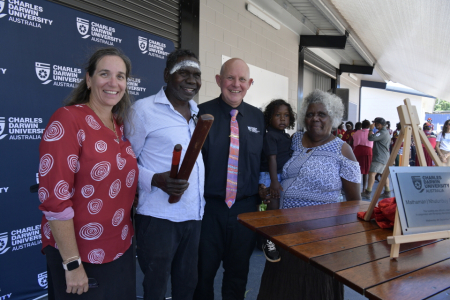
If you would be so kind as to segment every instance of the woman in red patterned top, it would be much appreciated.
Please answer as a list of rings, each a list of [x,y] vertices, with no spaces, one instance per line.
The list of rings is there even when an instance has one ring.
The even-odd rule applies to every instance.
[[[90,59],[86,71],[85,77],[71,95],[67,106],[60,108],[51,116],[40,145],[39,190],[40,209],[44,214],[41,227],[43,251],[46,255],[49,285],[48,289],[49,299],[135,299],[135,261],[131,245],[134,232],[130,214],[137,185],[138,166],[130,144],[123,136],[123,122],[130,104],[130,98],[127,89],[127,79],[130,73],[131,65],[129,58],[115,48],[104,48],[96,51]]]

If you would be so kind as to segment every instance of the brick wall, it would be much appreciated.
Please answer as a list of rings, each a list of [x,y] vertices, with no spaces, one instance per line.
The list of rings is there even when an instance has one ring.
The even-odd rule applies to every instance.
[[[223,55],[242,58],[249,64],[262,68],[289,78],[289,100],[295,111],[297,106],[297,79],[299,35],[298,35],[282,25],[280,30],[275,29],[246,10],[245,6],[247,2],[243,0],[200,0],[200,57],[202,72],[202,87],[199,93],[199,104],[215,98],[220,94],[220,90],[215,81],[215,75],[219,74]],[[266,99],[262,102],[266,102],[271,99]]]

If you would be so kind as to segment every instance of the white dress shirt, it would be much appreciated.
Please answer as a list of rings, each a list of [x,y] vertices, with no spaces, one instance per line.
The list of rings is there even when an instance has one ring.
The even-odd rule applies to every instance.
[[[158,218],[165,219],[175,222],[181,222],[191,220],[201,220],[204,212],[204,165],[201,152],[198,157],[188,180],[189,186],[182,196],[179,202],[171,205],[168,201],[169,195],[162,190],[150,184],[155,173],[170,171],[174,145],[182,144],[181,165],[196,125],[192,117],[188,122],[172,105],[166,97],[163,87],[157,94],[137,101],[132,107],[130,115],[130,123],[125,122],[126,136],[130,141],[138,162],[139,172],[138,184],[139,194],[139,202],[136,213]],[[194,101],[190,99],[189,103],[192,116],[198,114],[198,108]]]

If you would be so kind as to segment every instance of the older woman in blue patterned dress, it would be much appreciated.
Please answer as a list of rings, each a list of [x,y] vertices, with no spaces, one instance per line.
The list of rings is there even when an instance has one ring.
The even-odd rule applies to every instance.
[[[304,99],[298,118],[301,126],[307,131],[294,133],[291,149],[294,151],[291,159],[284,165],[281,184],[284,190],[281,194],[280,205],[283,209],[288,208],[319,205],[338,202],[343,188],[347,200],[361,200],[360,191],[360,168],[351,148],[348,144],[331,134],[331,129],[338,126],[341,122],[344,110],[342,100],[336,96],[316,89]],[[313,300],[317,299],[332,300],[343,299],[343,286],[330,276],[284,250],[280,249],[281,261],[277,263],[266,262],[259,293],[258,300],[281,299],[285,300],[296,299],[302,299]]]

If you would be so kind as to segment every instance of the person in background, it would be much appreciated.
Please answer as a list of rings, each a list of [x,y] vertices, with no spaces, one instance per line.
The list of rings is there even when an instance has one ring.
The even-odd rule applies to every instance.
[[[345,122],[341,122],[341,123],[337,128],[337,129],[333,134],[339,138],[342,139],[343,135],[345,134],[344,123]]]
[[[362,123],[360,122],[356,122],[355,124],[355,128],[353,133],[352,136],[351,138],[350,136],[350,139],[348,143],[352,148],[353,149],[354,149],[353,142],[353,136],[356,131],[361,130],[362,126]]]
[[[428,118],[427,121],[428,124],[429,122],[431,129],[430,129],[433,133],[434,131],[434,126],[432,122],[432,118]]]
[[[179,143],[182,147],[180,166],[183,161],[196,125],[193,117],[198,114],[198,108],[193,98],[199,91],[202,86],[200,64],[196,55],[188,49],[178,49],[168,55],[163,75],[166,86],[161,88],[158,93],[138,101],[134,104],[130,115],[134,125],[125,134],[130,141],[137,158],[140,172],[139,183],[139,201],[135,218],[138,262],[144,275],[144,299],[149,300],[161,300],[165,297],[169,276],[172,284],[172,298],[191,300],[197,283],[197,259],[202,217],[205,203],[203,198],[204,176],[204,166],[201,154],[197,157],[188,181],[180,179],[173,179],[169,177],[171,166],[174,146]],[[181,196],[177,203],[168,203],[170,195]]]
[[[346,130],[344,134],[343,135],[342,140],[348,144],[350,144],[351,138],[354,133],[353,126],[354,126],[352,122],[350,121],[345,122]]]
[[[444,124],[442,131],[438,136],[436,140],[436,145],[435,149],[439,157],[445,166],[450,166],[450,119],[447,119]]]
[[[423,124],[423,131],[427,137],[428,140],[433,148],[434,150],[436,146],[436,136],[431,130],[431,124],[427,122]],[[431,157],[427,150],[426,149],[424,144],[422,144],[424,154],[427,166],[433,166],[433,162]],[[415,166],[420,166],[418,157],[416,152],[415,161]]]
[[[400,122],[396,124],[396,129],[393,133],[393,137],[392,135],[390,150],[392,150],[392,148],[395,144],[401,131],[401,124]],[[400,147],[395,160],[395,166],[399,166],[400,156],[401,154],[402,156],[403,148],[403,140],[402,142],[402,146]]]
[[[393,132],[391,128],[390,130],[390,122],[388,121],[386,121],[386,128],[388,131],[390,135],[391,139],[392,139]],[[375,181],[378,182],[379,182],[380,179],[382,174],[378,173],[375,176]],[[376,127],[373,130],[374,135],[378,130]],[[392,143],[389,148],[389,152],[390,154],[392,147]]]
[[[378,128],[374,127],[372,130],[372,132],[374,135],[377,131],[378,133]]]
[[[263,157],[261,167],[261,171],[259,180],[260,188],[264,188],[269,187],[270,199],[266,200],[267,206],[267,210],[279,209],[279,198],[282,188],[280,184],[281,178],[281,174],[284,164],[289,160],[291,151],[291,139],[288,133],[285,132],[285,129],[293,129],[295,122],[295,115],[290,104],[281,98],[270,102],[267,106],[264,112],[264,119],[267,130],[263,142]],[[264,239],[262,249],[267,260],[271,262],[277,262],[281,259],[274,243],[268,239]]]
[[[389,126],[391,126],[390,121],[386,121],[386,128],[388,131],[391,139],[392,141],[393,134],[393,130],[389,128],[391,127]],[[378,183],[380,179],[382,174],[378,173],[377,173],[375,177],[375,179]],[[392,147],[392,142],[389,147],[389,153],[391,153]],[[374,131],[374,132],[375,135],[376,131]],[[375,130],[377,128],[373,129]]]
[[[331,129],[339,124],[343,116],[344,108],[342,101],[339,97],[316,89],[304,99],[299,113],[298,120],[301,126],[306,129],[306,133],[298,132],[293,135],[291,150],[295,151],[290,159],[283,168],[282,180],[281,184],[283,189],[280,200],[281,209],[334,203],[340,201],[341,190],[344,189],[347,200],[361,200],[360,191],[360,171],[355,157],[350,146],[332,134]],[[343,299],[343,285],[331,276],[285,250],[280,247],[281,261],[277,263],[266,262],[257,300],[292,299],[331,299],[338,300]]]
[[[389,127],[391,127],[390,121],[386,121],[386,128],[388,131],[391,138],[392,138],[393,134],[393,130]]]
[[[412,134],[411,135],[411,144],[409,161],[409,165],[412,166],[416,166],[416,159],[415,161],[416,153],[416,146],[414,138]]]
[[[50,119],[40,144],[39,191],[40,209],[43,213],[41,229],[42,233],[42,249],[46,256],[48,272],[48,299],[87,299],[91,300],[122,299],[136,299],[136,281],[135,258],[132,247],[133,227],[131,219],[131,210],[136,192],[138,173],[137,162],[128,140],[123,137],[123,123],[131,103],[126,84],[131,71],[131,63],[128,57],[116,48],[104,48],[96,51],[89,60],[85,76],[70,96],[66,106],[57,110]]]
[[[222,65],[220,75],[216,75],[216,82],[221,90],[221,95],[217,98],[199,105],[199,114],[210,114],[214,116],[214,122],[203,146],[202,151],[205,167],[205,212],[202,224],[199,252],[199,280],[194,296],[195,300],[214,300],[214,279],[221,262],[223,262],[222,300],[235,299],[243,300],[245,296],[250,257],[255,247],[256,237],[255,233],[238,222],[237,215],[242,213],[256,211],[259,202],[258,185],[265,128],[263,113],[257,108],[244,102],[244,98],[253,81],[248,65],[240,58],[231,58]]]
[[[391,139],[389,134],[385,126],[386,122],[382,117],[377,117],[369,127],[368,140],[373,142],[373,152],[372,160],[369,172],[369,176],[367,188],[361,193],[361,196],[366,199],[370,199],[373,185],[375,181],[375,177],[377,173],[382,174],[387,163],[389,158],[389,148]],[[389,178],[387,178],[385,183],[381,182],[379,183],[384,185],[385,189],[384,192],[380,196],[384,198],[390,198]],[[374,135],[372,129],[376,127],[379,130]]]
[[[369,171],[372,159],[372,152],[373,142],[368,140],[368,136],[370,124],[370,121],[364,120],[362,123],[362,129],[355,132],[353,136],[353,149],[354,153],[359,165],[363,180],[363,184],[362,186],[363,192],[367,188],[368,178]]]

